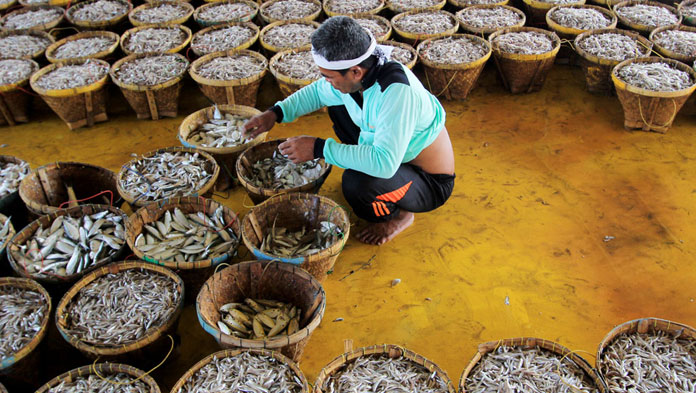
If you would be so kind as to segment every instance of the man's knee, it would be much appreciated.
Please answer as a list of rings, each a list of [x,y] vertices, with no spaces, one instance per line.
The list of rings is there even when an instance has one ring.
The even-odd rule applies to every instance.
[[[342,183],[343,194],[346,200],[357,216],[363,219],[374,222],[380,222],[388,220],[397,212],[397,207],[389,202],[390,208],[383,202],[375,201],[375,191],[379,189],[379,183],[384,181],[384,179],[376,178],[354,170],[345,170],[343,174]],[[376,202],[379,206],[375,206]]]

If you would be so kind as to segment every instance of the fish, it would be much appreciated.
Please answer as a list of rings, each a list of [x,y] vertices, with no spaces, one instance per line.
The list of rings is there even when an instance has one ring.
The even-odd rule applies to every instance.
[[[200,125],[193,131],[188,136],[186,140],[187,142],[196,146],[216,148],[239,146],[249,142],[254,138],[244,137],[243,124],[252,116],[247,116],[237,115],[229,113],[221,114],[215,105],[215,111],[217,111],[217,115]],[[228,69],[223,67],[222,69]]]
[[[35,36],[28,32],[24,33],[19,33],[10,35],[0,38],[0,58],[27,58],[44,51],[52,42],[48,38],[36,35]]]
[[[311,55],[311,51],[307,50],[289,51],[278,57],[273,67],[281,74],[295,79],[306,80],[317,80],[321,78],[321,74]]]
[[[206,62],[199,65],[196,72],[199,76],[209,79],[222,80],[237,80],[251,77],[259,74],[267,68],[268,62],[264,59],[243,53],[237,53],[235,54],[215,57]],[[232,119],[228,118],[225,120],[239,119],[243,117],[226,114],[233,117]],[[215,127],[220,127],[224,125],[209,123]],[[213,145],[209,147],[222,147],[220,146],[214,146],[211,140],[206,142]],[[232,140],[240,139],[239,135]]]
[[[443,33],[455,27],[456,21],[452,15],[446,12],[427,10],[420,12],[405,14],[399,18],[394,18],[392,22],[395,29],[413,34],[424,35],[431,35]]]
[[[554,10],[554,12],[549,14],[550,19],[562,26],[584,31],[603,28],[608,28],[612,22],[611,18],[605,14],[595,9],[580,7],[559,7]]]
[[[260,12],[268,18],[272,20],[280,21],[306,18],[321,10],[321,7],[317,4],[310,1],[294,0],[278,0],[268,2],[262,5]]]
[[[96,0],[98,1],[87,2],[83,4],[78,4],[68,9],[66,13],[73,21],[80,22],[94,22],[107,21],[126,15],[129,11],[128,3],[124,1],[110,0]]]
[[[495,6],[490,8],[468,7],[463,9],[456,13],[456,17],[463,26],[468,26],[480,29],[494,29],[514,26],[519,24],[522,20],[522,15],[502,6]]]
[[[52,53],[52,57],[63,60],[68,59],[80,58],[89,56],[109,50],[118,40],[107,36],[94,36],[96,37],[81,38],[67,41],[63,44],[57,47]]]
[[[378,0],[326,0],[325,5],[326,9],[333,13],[346,15],[353,14],[367,13],[379,8],[383,5],[383,1]]]
[[[156,4],[148,3],[147,7],[137,10],[135,10],[128,16],[134,20],[144,24],[165,24],[185,17],[189,12],[186,6],[182,4],[178,4],[174,2]]]
[[[256,12],[256,10],[246,3],[241,3],[221,2],[213,5],[206,6],[199,9],[198,15],[198,19],[208,22],[222,23],[235,22],[241,22],[247,20],[250,15]]]
[[[496,50],[505,53],[523,54],[527,55],[547,53],[554,49],[554,42],[549,35],[534,31],[524,31],[522,32],[511,32],[499,35],[494,38],[491,43]]]
[[[250,168],[250,176],[246,179],[257,187],[268,188],[276,190],[294,188],[307,184],[318,179],[325,173],[325,169],[320,164],[320,159],[312,159],[299,164],[295,164],[285,155],[276,150],[271,157],[266,158],[256,161]]]
[[[136,377],[123,373],[118,373],[107,375],[102,370],[99,374],[77,375],[73,376],[69,379],[63,379],[58,383],[47,390],[47,393],[63,393],[86,392],[115,393],[148,393],[152,391],[151,387],[141,380]]]
[[[0,322],[0,361],[16,353],[25,346],[40,332],[42,323],[48,311],[48,300],[39,292],[6,284],[0,287]]]
[[[481,43],[467,37],[443,37],[445,38],[433,39],[430,44],[423,48],[422,53],[423,57],[434,63],[441,64],[460,64],[469,63],[479,59],[488,53],[489,48]]]
[[[178,27],[155,26],[136,30],[131,29],[131,34],[125,40],[123,44],[126,50],[132,53],[161,53],[166,52],[180,45],[187,39],[187,35],[185,31]]]
[[[327,221],[320,221],[318,228],[311,229],[305,226],[296,231],[290,231],[285,227],[276,227],[274,220],[274,223],[264,238],[259,246],[259,251],[272,255],[282,257],[293,257],[310,255],[328,248],[343,236],[342,230],[337,225]]]
[[[0,27],[5,30],[21,30],[30,29],[42,25],[51,23],[62,17],[63,13],[61,8],[22,8],[12,12],[3,17],[3,21],[0,21]]]
[[[215,52],[236,48],[251,39],[256,35],[257,31],[247,25],[233,25],[207,30],[203,30],[198,32],[193,36],[191,44],[191,49],[196,53],[203,55]]]
[[[107,65],[88,59],[81,63],[57,67],[51,71],[40,76],[34,83],[39,87],[46,90],[61,90],[90,85],[98,81],[108,74],[109,68]]]
[[[142,86],[152,86],[164,83],[177,77],[185,72],[189,64],[187,60],[174,54],[154,54],[143,57],[129,60],[122,63],[113,70],[113,74],[120,83]]]
[[[299,330],[300,309],[291,304],[275,300],[245,298],[243,302],[223,304],[219,309],[220,318],[217,322],[218,329],[225,334],[247,339],[260,339],[282,335],[291,335]]]
[[[650,47],[644,47],[636,37],[623,34],[613,33],[597,33],[593,34],[589,34],[577,43],[578,48],[594,56],[604,59],[613,60],[618,62],[632,58],[647,56],[650,51]]]
[[[621,68],[616,68],[615,73],[618,78],[623,81],[632,86],[648,90],[666,92],[687,89],[695,83],[692,76],[688,72],[681,70],[666,62],[659,62],[643,63],[637,62],[622,66]]]
[[[265,30],[261,38],[262,41],[274,47],[282,50],[289,49],[297,49],[311,44],[310,39],[312,34],[317,28],[313,24],[299,21],[272,26]]]

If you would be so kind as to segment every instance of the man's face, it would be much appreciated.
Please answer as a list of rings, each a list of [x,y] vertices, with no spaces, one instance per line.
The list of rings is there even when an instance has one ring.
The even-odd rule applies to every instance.
[[[350,68],[344,76],[340,72],[319,67],[319,69],[323,77],[336,89],[345,94],[347,94],[359,91],[361,87],[361,80],[364,73],[362,71],[358,66],[355,66]]]

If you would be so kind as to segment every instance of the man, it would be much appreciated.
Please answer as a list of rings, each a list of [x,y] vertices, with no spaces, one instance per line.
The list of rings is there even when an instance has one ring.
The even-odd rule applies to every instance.
[[[440,206],[450,197],[454,183],[454,160],[452,146],[445,126],[445,112],[438,100],[426,90],[410,70],[397,62],[387,61],[391,48],[376,45],[375,39],[352,18],[338,16],[327,20],[311,35],[312,54],[323,78],[301,89],[265,112],[249,120],[244,126],[246,135],[253,136],[271,129],[276,122],[290,122],[303,115],[327,106],[329,115],[340,143],[331,138],[325,140],[309,136],[291,137],[278,148],[297,164],[320,156],[328,163],[345,169],[342,180],[343,194],[358,217],[369,221],[370,225],[357,234],[358,240],[370,244],[380,245],[388,241],[412,224],[415,212],[428,212]]]

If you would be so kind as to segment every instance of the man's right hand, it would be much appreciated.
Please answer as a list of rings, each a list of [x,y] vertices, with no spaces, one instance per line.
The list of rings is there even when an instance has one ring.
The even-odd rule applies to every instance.
[[[251,118],[243,125],[244,135],[245,138],[253,138],[262,133],[270,130],[275,125],[277,117],[275,113],[271,109],[264,112]]]

